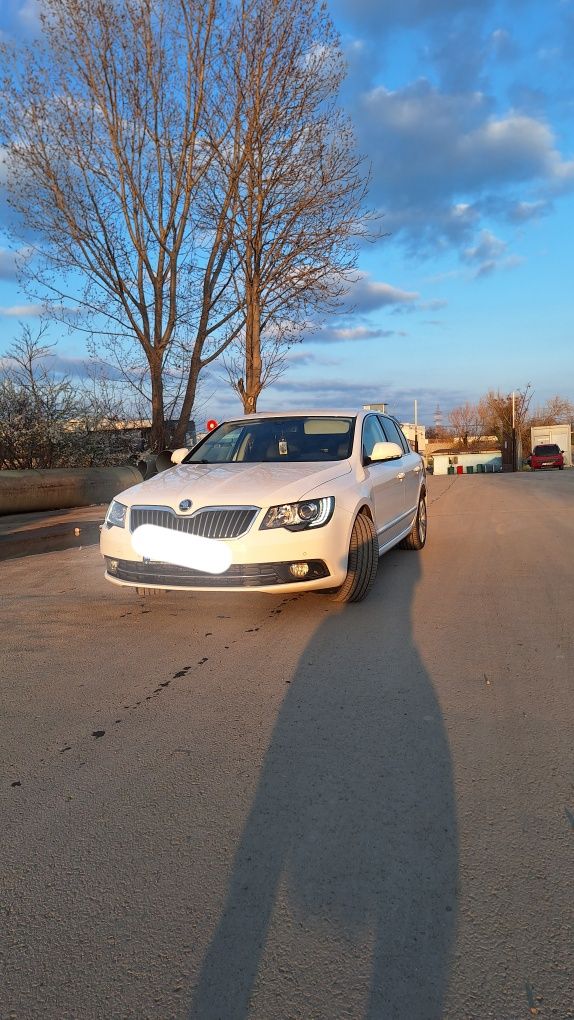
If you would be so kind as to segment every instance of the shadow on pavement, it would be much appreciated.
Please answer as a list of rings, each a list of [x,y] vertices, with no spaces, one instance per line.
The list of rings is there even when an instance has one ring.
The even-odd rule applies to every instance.
[[[420,565],[415,553],[394,552],[381,559],[378,581],[367,602],[328,613],[305,651],[283,701],[262,768],[258,788],[237,847],[223,911],[203,963],[191,1007],[192,1020],[244,1020],[249,1017],[307,1016],[289,1000],[289,986],[266,968],[266,980],[276,994],[271,1014],[250,1005],[265,953],[267,939],[275,920],[279,901],[285,898],[292,925],[308,938],[320,941],[327,930],[341,935],[314,953],[297,980],[321,997],[312,1017],[376,1020],[438,1020],[442,1016],[456,917],[457,836],[450,754],[439,705],[413,640],[411,614]],[[370,977],[361,987],[336,987],[337,959],[326,960],[346,945],[357,954],[368,945]]]

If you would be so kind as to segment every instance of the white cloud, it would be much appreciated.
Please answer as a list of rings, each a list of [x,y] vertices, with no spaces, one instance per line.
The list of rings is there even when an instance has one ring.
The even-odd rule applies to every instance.
[[[460,391],[421,386],[410,389],[397,388],[391,379],[373,376],[352,380],[340,376],[331,378],[308,377],[303,379],[294,373],[285,375],[274,385],[265,390],[259,402],[261,410],[299,408],[303,407],[360,409],[365,404],[376,402],[387,402],[390,411],[404,421],[412,421],[414,400],[418,400],[419,420],[430,424],[433,420],[434,410],[439,402],[445,413],[469,397]]]
[[[419,296],[417,292],[406,291],[381,281],[373,280],[368,273],[359,273],[355,278],[345,299],[345,304],[351,307],[355,311],[365,313],[383,308],[414,303]]]
[[[360,30],[384,36],[391,29],[406,26],[418,26],[427,21],[443,18],[449,19],[465,11],[482,11],[489,6],[492,0],[435,0],[431,3],[427,0],[353,0],[332,0],[335,10],[342,13],[346,20],[356,25]]]
[[[471,263],[475,262],[496,261],[507,251],[507,244],[487,230],[483,230],[480,235],[479,241],[477,245],[471,248],[467,248],[463,253],[464,260]]]
[[[371,341],[377,339],[385,339],[394,336],[406,336],[406,332],[358,325],[360,326],[325,326],[318,331],[309,335],[306,342],[323,344],[342,343],[355,343],[359,341]]]
[[[16,280],[18,273],[18,264],[24,253],[0,247],[0,279],[7,280]]]
[[[574,163],[563,161],[554,146],[554,136],[548,125],[532,117],[511,113],[501,118],[491,118],[472,132],[460,136],[455,140],[452,151],[469,187],[482,187],[492,182],[512,183],[538,178],[561,181],[565,179],[572,180],[574,173]]]
[[[40,28],[40,5],[38,0],[25,0],[20,5],[17,13],[18,19],[25,28],[29,31],[38,31]]]
[[[474,267],[473,277],[479,278],[491,275],[496,269],[512,269],[522,264],[525,260],[517,255],[507,255],[508,244],[487,230],[483,230],[480,235],[477,244],[463,251],[461,257],[468,264]]]
[[[487,98],[481,93],[449,95],[440,92],[424,79],[401,90],[391,91],[380,86],[364,96],[361,105],[363,133],[369,131],[379,154],[375,177],[383,199],[403,202],[408,207],[422,199],[449,199],[452,209],[464,208],[463,197],[484,191],[493,186],[514,184],[537,179],[560,182],[573,179],[573,164],[562,159],[556,148],[554,135],[547,124],[533,117],[510,112],[503,116],[491,116]]]
[[[484,91],[443,92],[425,78],[393,91],[380,85],[367,91],[356,100],[356,116],[361,147],[372,159],[371,195],[384,213],[383,227],[408,248],[409,254],[420,257],[440,249],[467,248],[475,242],[475,233],[485,215],[492,214],[508,220],[527,219],[550,212],[550,198],[574,188],[574,163],[559,151],[554,131],[544,118],[512,110],[495,114],[492,101]]]
[[[536,201],[522,201],[514,203],[509,207],[507,215],[510,221],[521,223],[533,219],[539,218],[550,211],[550,203],[545,200],[540,200]]]
[[[384,309],[392,314],[413,313],[422,310],[443,308],[447,303],[436,299],[422,300],[419,292],[405,290],[383,281],[374,280],[367,272],[361,272],[356,275],[345,299],[343,313],[346,321],[339,321],[329,324],[326,335],[333,340],[355,340],[406,334],[399,334],[394,330],[385,330],[376,325],[360,320],[368,318],[370,313]],[[356,315],[359,321],[351,320]]]
[[[447,307],[448,302],[444,299],[431,299],[427,301],[421,301],[417,306],[417,310],[424,311],[437,311]]]
[[[496,57],[501,60],[512,60],[517,54],[518,49],[515,41],[510,31],[505,28],[498,28],[491,33],[489,41],[493,52]]]
[[[7,317],[23,318],[38,317],[42,316],[46,310],[44,305],[35,304],[25,305],[0,306],[0,315]]]
[[[27,246],[16,250],[3,247],[0,247],[0,279],[7,280],[16,280],[24,263],[32,258],[33,254],[33,249]],[[2,203],[0,195],[0,208]],[[0,220],[1,218],[1,208],[0,210]]]
[[[375,329],[359,326],[360,327],[334,329],[333,332],[337,339],[344,341],[368,340],[383,337],[388,337],[393,335],[395,331],[389,330]]]
[[[324,366],[328,366],[332,367],[341,363],[338,357],[319,356],[316,351],[310,350],[306,342],[304,348],[291,349],[287,354],[285,360],[287,365],[291,367],[296,367],[312,365],[315,367]]]

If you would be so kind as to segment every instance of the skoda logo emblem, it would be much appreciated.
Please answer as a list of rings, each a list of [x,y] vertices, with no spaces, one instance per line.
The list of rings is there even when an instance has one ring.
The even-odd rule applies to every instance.
[[[192,505],[192,501],[189,499],[183,499],[179,504],[179,509],[182,511],[187,511],[191,509]]]

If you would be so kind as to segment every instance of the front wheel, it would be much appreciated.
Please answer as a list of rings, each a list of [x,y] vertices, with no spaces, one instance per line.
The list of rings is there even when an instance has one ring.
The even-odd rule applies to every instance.
[[[416,516],[409,534],[399,543],[400,547],[409,550],[421,550],[424,546],[426,542],[427,530],[427,520],[426,499],[424,493],[420,497]]]
[[[373,585],[378,567],[378,541],[376,531],[372,520],[365,514],[359,513],[353,525],[349,550],[347,575],[342,585],[332,593],[331,597],[334,601],[343,603],[360,601],[366,597]]]

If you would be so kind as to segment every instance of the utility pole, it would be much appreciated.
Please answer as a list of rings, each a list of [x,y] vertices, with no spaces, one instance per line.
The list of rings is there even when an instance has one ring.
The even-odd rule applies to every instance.
[[[512,470],[513,472],[517,471],[517,454],[516,431],[515,423],[516,423],[515,394],[515,390],[512,393]]]

